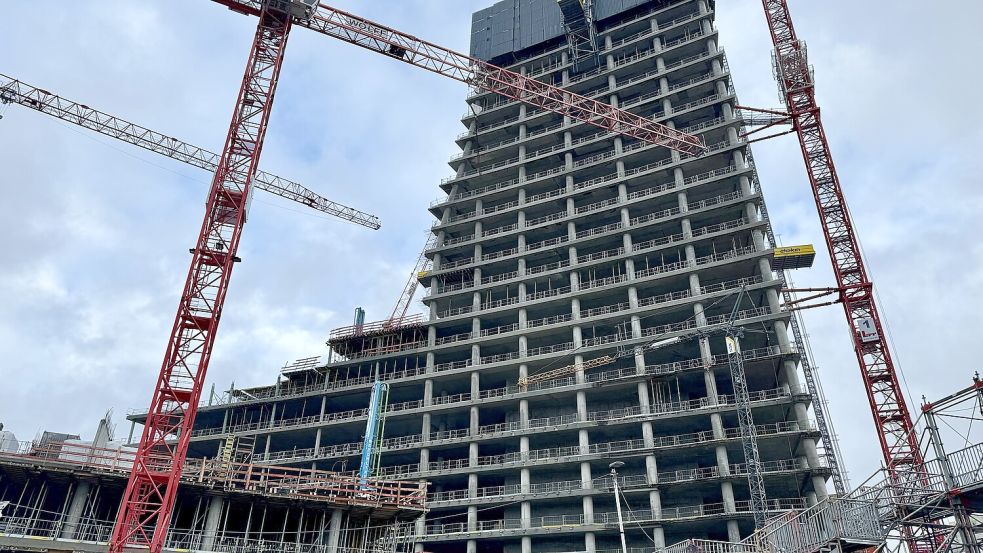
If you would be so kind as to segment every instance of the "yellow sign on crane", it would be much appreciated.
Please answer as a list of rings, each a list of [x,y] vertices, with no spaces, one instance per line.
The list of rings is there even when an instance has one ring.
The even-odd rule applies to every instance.
[[[772,268],[779,271],[789,269],[807,268],[812,266],[815,258],[816,253],[812,244],[804,245],[781,247],[775,249],[774,260]]]

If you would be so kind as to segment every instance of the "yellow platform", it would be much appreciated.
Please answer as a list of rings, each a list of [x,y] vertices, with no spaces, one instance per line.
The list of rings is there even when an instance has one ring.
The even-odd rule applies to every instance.
[[[816,253],[813,245],[799,245],[797,246],[780,247],[775,249],[773,267],[774,270],[782,270],[804,268],[812,267]]]

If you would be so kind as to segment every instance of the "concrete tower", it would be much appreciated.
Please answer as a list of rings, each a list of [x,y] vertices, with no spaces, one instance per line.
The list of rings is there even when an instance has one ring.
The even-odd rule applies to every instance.
[[[356,470],[371,386],[377,378],[391,385],[381,459],[382,476],[430,480],[430,514],[418,525],[419,549],[434,552],[591,552],[621,549],[608,465],[618,460],[628,545],[642,551],[694,537],[736,540],[753,530],[746,471],[722,333],[629,355],[590,370],[579,368],[523,390],[520,378],[618,353],[660,339],[722,327],[740,296],[738,324],[746,330],[741,342],[770,509],[802,507],[825,496],[828,472],[816,450],[821,437],[806,413],[811,399],[798,377],[798,352],[787,336],[788,313],[782,311],[759,187],[734,108],[737,100],[715,26],[712,0],[596,0],[598,58],[572,64],[557,3],[550,0],[507,0],[474,15],[472,54],[703,137],[711,150],[689,158],[489,94],[470,95],[452,177],[440,183],[447,196],[431,205],[438,245],[431,251],[433,270],[422,276],[428,316],[397,329],[369,324],[333,332],[331,362],[310,359],[285,369],[276,386],[231,392],[222,402],[201,408],[192,442],[192,455],[218,456],[231,436],[256,437],[252,461],[340,470]]]

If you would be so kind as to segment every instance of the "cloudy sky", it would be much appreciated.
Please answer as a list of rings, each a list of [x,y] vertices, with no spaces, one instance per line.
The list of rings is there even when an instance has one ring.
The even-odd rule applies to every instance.
[[[125,436],[124,412],[148,403],[200,220],[209,174],[76,129],[18,106],[6,106],[0,124],[0,419],[23,440],[44,429],[91,435],[100,415],[111,408]],[[977,350],[983,278],[983,195],[981,191],[983,133],[973,110],[983,79],[972,65],[983,4],[970,0],[940,0],[935,10],[913,0],[879,2],[790,0],[800,35],[808,41],[827,129],[913,404],[964,386],[979,364]],[[255,197],[208,380],[219,388],[272,382],[278,368],[291,359],[323,353],[327,331],[349,323],[354,306],[365,306],[370,321],[386,316],[421,248],[431,219],[424,207],[440,194],[436,183],[447,174],[467,90],[463,85],[298,28],[291,38],[262,162],[264,169],[300,182],[330,198],[381,216],[384,229],[373,231],[335,221],[263,194]],[[4,0],[6,39],[0,53],[0,72],[215,151],[221,147],[255,22],[204,0],[86,0],[54,3],[41,18],[34,0]],[[808,311],[806,322],[851,476],[856,484],[880,463],[873,428],[841,308]],[[785,243],[823,243],[797,144],[789,137],[754,147],[775,228]],[[757,0],[718,0],[718,25],[743,104],[778,106],[770,68],[770,44],[760,4]],[[468,48],[470,14],[492,0],[338,0],[338,6],[461,51]],[[816,268],[794,274],[798,285],[832,286],[830,263],[820,256]]]

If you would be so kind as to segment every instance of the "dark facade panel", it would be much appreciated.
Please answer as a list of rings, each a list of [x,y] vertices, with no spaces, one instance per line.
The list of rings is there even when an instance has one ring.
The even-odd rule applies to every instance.
[[[555,0],[500,0],[490,7],[475,12],[472,19],[471,56],[485,60],[490,60],[502,55],[520,51],[558,37],[564,34],[561,12]],[[599,20],[614,16],[648,2],[650,0],[595,0],[595,17]]]

